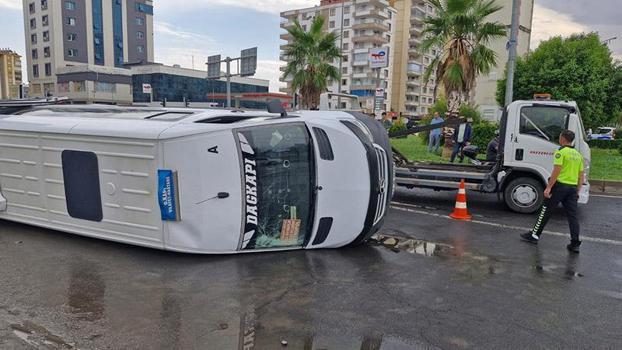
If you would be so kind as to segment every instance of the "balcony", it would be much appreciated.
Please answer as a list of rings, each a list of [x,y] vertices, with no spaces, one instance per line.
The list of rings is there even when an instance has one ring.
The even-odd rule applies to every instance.
[[[356,5],[373,5],[390,6],[389,2],[386,0],[358,0],[356,3]]]
[[[353,73],[352,76],[353,79],[364,79],[369,77],[369,73],[368,72],[365,72],[361,73]]]
[[[382,21],[375,20],[371,19],[371,20],[367,19],[369,20],[362,20],[356,21],[352,27],[352,29],[357,30],[375,30],[383,32],[389,32],[390,30],[388,25],[384,24],[384,22]]]
[[[352,42],[356,43],[360,43],[362,42],[379,44],[381,45],[390,43],[388,39],[380,35],[361,35],[359,36],[355,36],[352,38]]]
[[[289,41],[291,37],[289,33],[283,33],[281,34],[280,35],[280,39],[285,41]]]
[[[363,66],[368,66],[369,62],[365,60],[363,61],[356,61],[352,62],[352,66],[354,67]]]
[[[378,9],[370,8],[362,11],[356,10],[353,16],[356,18],[370,17],[375,18],[385,19],[389,19],[389,17],[387,13]]]

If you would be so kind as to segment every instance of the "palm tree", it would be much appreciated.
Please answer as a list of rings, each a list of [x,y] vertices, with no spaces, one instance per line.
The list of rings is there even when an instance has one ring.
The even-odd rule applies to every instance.
[[[497,58],[495,52],[487,46],[492,40],[506,36],[506,29],[504,25],[498,22],[485,21],[488,16],[502,9],[494,0],[428,0],[436,11],[437,16],[424,19],[425,27],[422,33],[424,37],[421,46],[422,51],[426,52],[433,48],[441,49],[424,73],[424,82],[427,83],[432,73],[436,73],[437,81],[441,83],[445,91],[448,102],[448,111],[453,114],[458,114],[461,104],[471,101],[471,93],[475,86],[476,77],[480,74],[488,74],[491,68],[496,65]]]
[[[340,79],[340,73],[336,67],[330,64],[337,59],[341,59],[342,53],[335,43],[339,36],[334,33],[326,33],[322,31],[325,21],[322,16],[316,16],[310,26],[309,31],[305,31],[296,19],[294,25],[286,29],[293,40],[286,48],[284,53],[287,65],[282,78],[293,77],[292,88],[294,92],[299,91],[302,97],[302,103],[304,107],[314,109],[318,107],[321,93],[327,91],[329,80]]]

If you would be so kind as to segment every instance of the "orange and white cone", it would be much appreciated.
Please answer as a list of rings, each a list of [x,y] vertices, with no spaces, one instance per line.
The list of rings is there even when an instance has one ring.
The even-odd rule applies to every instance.
[[[464,178],[460,184],[454,211],[450,215],[450,217],[459,220],[471,220],[472,216],[468,213],[467,206],[465,183]]]

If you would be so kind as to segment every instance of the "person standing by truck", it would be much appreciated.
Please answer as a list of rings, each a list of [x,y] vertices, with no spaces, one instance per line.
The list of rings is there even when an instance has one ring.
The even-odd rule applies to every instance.
[[[437,153],[439,148],[442,134],[442,128],[437,128],[430,131],[429,137],[428,152],[430,153],[432,152]],[[439,113],[435,112],[433,118],[429,124],[432,125],[443,123],[444,119],[440,117]]]
[[[463,148],[468,145],[471,139],[472,133],[472,128],[471,124],[473,120],[472,118],[468,118],[466,123],[461,124],[454,132],[453,137],[454,144],[452,153],[450,158],[450,162],[453,163],[457,155],[462,153]],[[464,158],[461,154],[461,163]]]
[[[525,241],[536,244],[538,243],[543,230],[551,216],[551,211],[556,208],[560,202],[566,211],[571,237],[571,242],[567,246],[568,250],[575,253],[579,253],[581,242],[579,238],[580,230],[580,225],[577,216],[577,204],[582,185],[584,181],[584,164],[583,157],[572,145],[575,139],[575,133],[569,130],[564,130],[560,135],[559,140],[560,148],[554,154],[554,169],[549,180],[548,185],[544,192],[545,200],[542,207],[534,228],[529,232],[522,234],[521,238]]]

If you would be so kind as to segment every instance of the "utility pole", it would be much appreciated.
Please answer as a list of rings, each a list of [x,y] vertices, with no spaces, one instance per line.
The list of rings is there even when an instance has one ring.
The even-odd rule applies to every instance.
[[[341,54],[339,60],[339,73],[341,76],[342,73],[343,61],[343,45],[344,23],[344,9],[345,1],[342,1],[341,6],[341,14],[340,37],[340,50]],[[342,87],[342,83],[343,79],[341,77],[339,78],[338,87],[338,93],[341,94]],[[341,99],[340,95],[338,95],[337,104],[337,109],[341,109]]]
[[[508,57],[506,86],[505,97],[505,106],[507,107],[513,100],[513,89],[514,77],[516,62],[518,37],[520,18],[520,12],[521,0],[513,0],[512,13],[512,21],[511,26],[510,39],[507,45],[509,53]]]

